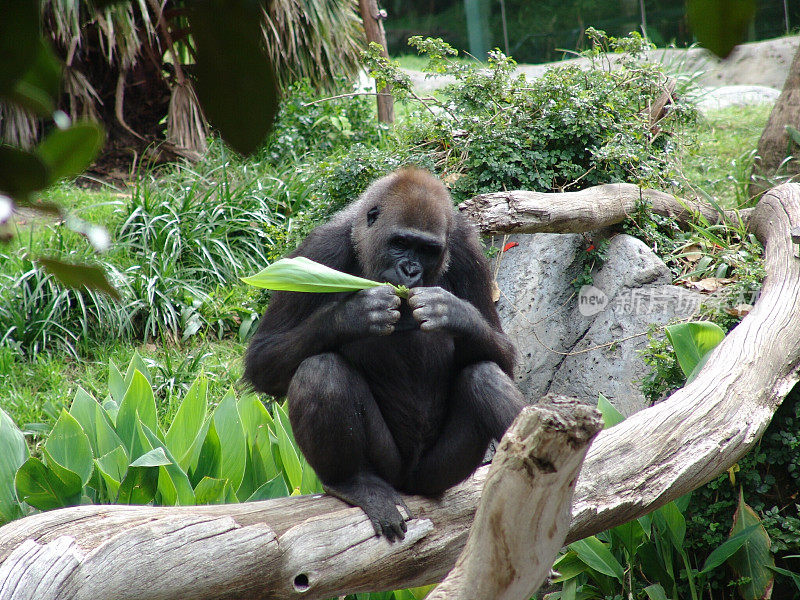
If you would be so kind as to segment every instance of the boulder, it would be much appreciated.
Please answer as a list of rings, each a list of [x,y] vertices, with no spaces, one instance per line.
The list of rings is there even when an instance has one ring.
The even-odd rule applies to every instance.
[[[688,318],[697,311],[704,297],[699,293],[671,285],[671,274],[665,264],[640,240],[625,234],[617,234],[611,239],[604,264],[593,272],[593,283],[576,292],[572,283],[583,270],[586,241],[581,234],[535,234],[512,236],[507,240],[519,244],[499,254],[496,275],[500,296],[497,307],[504,329],[517,347],[516,380],[526,398],[534,402],[548,392],[563,394],[594,404],[601,392],[626,416],[647,406],[638,382],[649,372],[639,353],[647,344],[647,332],[651,324],[665,324],[672,320]]]

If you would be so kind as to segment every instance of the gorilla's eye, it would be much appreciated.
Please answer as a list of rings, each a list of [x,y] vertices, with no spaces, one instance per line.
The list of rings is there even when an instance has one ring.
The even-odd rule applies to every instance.
[[[422,253],[430,257],[435,257],[440,254],[442,249],[438,244],[432,244],[428,243],[430,244],[425,244],[421,247]]]
[[[367,225],[370,226],[374,224],[378,217],[380,213],[380,208],[376,206],[372,208],[367,212]]]

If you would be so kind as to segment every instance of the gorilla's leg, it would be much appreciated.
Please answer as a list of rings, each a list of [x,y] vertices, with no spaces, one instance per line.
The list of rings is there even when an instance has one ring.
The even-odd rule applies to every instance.
[[[489,443],[493,439],[500,439],[526,403],[523,397],[511,379],[494,362],[481,362],[466,367],[459,373],[453,387],[447,416],[441,435],[430,449],[424,453],[402,489],[413,493],[434,496],[468,477],[481,462]]]
[[[362,376],[335,353],[326,353],[310,357],[302,362],[292,379],[288,389],[289,415],[298,445],[322,482],[326,491],[352,505],[361,507],[370,519],[378,535],[383,534],[390,540],[403,537],[407,527],[396,505],[400,505],[411,516],[401,497],[390,483],[398,481],[401,465],[399,452],[370,391]]]

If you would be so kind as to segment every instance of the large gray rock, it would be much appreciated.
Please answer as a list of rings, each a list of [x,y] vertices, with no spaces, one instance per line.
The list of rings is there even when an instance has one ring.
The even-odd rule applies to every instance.
[[[526,397],[533,402],[549,391],[572,396],[595,404],[599,393],[604,394],[624,414],[629,415],[647,405],[637,383],[648,371],[638,352],[648,344],[646,333],[651,323],[664,324],[675,318],[685,318],[696,312],[702,299],[701,294],[671,285],[671,275],[665,264],[640,240],[624,234],[615,235],[610,243],[605,263],[593,275],[593,285],[583,288],[580,294],[575,293],[572,283],[582,271],[586,242],[579,234],[536,234],[511,237],[519,245],[502,254],[497,274],[501,296],[497,306],[505,330],[517,347],[518,358],[515,370],[515,379]]]

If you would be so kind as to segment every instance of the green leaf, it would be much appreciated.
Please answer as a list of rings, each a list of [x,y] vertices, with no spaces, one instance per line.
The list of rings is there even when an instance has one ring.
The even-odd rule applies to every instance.
[[[151,386],[143,374],[137,370],[133,373],[131,382],[126,392],[120,407],[116,422],[116,431],[127,451],[132,459],[138,458],[139,455],[135,453],[137,437],[136,425],[139,420],[153,430],[157,428],[157,418],[155,402]],[[146,447],[145,451],[151,449]]]
[[[321,482],[312,467],[309,465],[304,456],[300,455],[301,463],[301,471],[302,473],[300,487],[300,493],[304,495],[321,493],[324,491]]]
[[[113,429],[113,423],[110,417],[100,404],[87,392],[79,386],[69,412],[78,421],[89,440],[94,457],[100,457],[120,446],[122,442]]]
[[[127,454],[121,444],[111,451],[103,455],[99,458],[95,460],[95,466],[103,479],[109,494],[108,501],[116,500],[120,485],[124,478],[127,472],[129,463]]]
[[[757,523],[737,533],[724,542],[708,555],[699,574],[704,575],[721,565],[729,558],[738,551],[751,535],[758,527]]]
[[[36,260],[65,287],[76,288],[84,287],[107,294],[116,300],[121,298],[118,291],[109,282],[102,267],[83,264],[73,264],[51,258],[40,257]]]
[[[198,435],[203,427],[207,410],[207,395],[208,381],[204,376],[200,376],[194,382],[181,403],[165,438],[166,444],[183,469],[187,470],[191,460],[191,450]]]
[[[30,456],[17,472],[15,478],[15,483],[18,496],[22,501],[40,510],[50,510],[79,504],[83,485],[78,475],[61,469],[59,475],[37,458]]]
[[[189,15],[189,24],[197,55],[195,67],[197,96],[209,121],[232,148],[243,154],[251,153],[262,144],[271,128],[278,109],[278,95],[273,66],[265,48],[261,24],[263,20],[260,3],[254,0],[205,0],[192,3]]]
[[[598,396],[598,403],[597,407],[600,411],[604,422],[604,428],[607,429],[612,427],[618,424],[624,420],[625,416],[616,409],[604,395],[601,392]]]
[[[49,169],[49,183],[53,183],[62,178],[74,176],[83,172],[92,162],[104,143],[105,134],[100,126],[92,122],[76,123],[67,129],[54,129],[36,148],[36,152]]]
[[[667,589],[671,589],[674,585],[674,579],[672,574],[667,569],[655,543],[653,542],[646,542],[637,549],[637,556],[640,562],[642,571],[648,581],[658,581]]]
[[[40,19],[39,6],[37,2],[14,0],[0,0],[0,13],[2,17],[0,21],[0,56],[5,57],[0,62],[0,95],[6,96],[12,91],[16,83],[32,65],[35,59],[40,39]]]
[[[0,407],[0,526],[23,515],[16,493],[14,482],[16,472],[25,462],[29,456],[28,448],[23,435],[9,416]]]
[[[43,189],[47,184],[48,174],[46,165],[35,155],[26,151],[8,146],[0,145],[0,191],[12,197],[24,197],[33,192]]]
[[[166,446],[147,425],[141,422],[137,424],[137,429],[140,436],[143,434],[153,449],[162,449],[169,463],[159,467],[158,487],[165,505],[181,505],[186,506],[195,504],[195,498],[192,486],[186,473],[182,470],[177,461]]]
[[[681,369],[686,376],[690,376],[702,358],[720,343],[725,337],[725,331],[716,324],[706,321],[674,324],[666,327],[666,334],[675,351]]]
[[[242,423],[242,427],[247,439],[248,444],[253,445],[260,432],[268,429],[272,425],[273,419],[264,405],[258,397],[254,394],[245,394],[240,399],[237,404]]]
[[[213,416],[215,428],[219,438],[221,450],[220,477],[228,480],[235,491],[241,485],[245,469],[247,447],[246,440],[237,408],[236,396],[231,389],[225,396],[215,410]]]
[[[163,466],[171,464],[171,460],[166,455],[163,448],[159,447],[156,447],[141,456],[129,465],[132,467],[152,467]]]
[[[787,133],[791,138],[795,144],[800,145],[800,131],[794,127],[790,125],[785,125],[785,129]]]
[[[222,451],[219,437],[214,424],[213,419],[209,419],[206,436],[205,434],[198,458],[196,466],[190,470],[190,481],[195,485],[199,484],[203,477],[216,478],[220,478],[221,466],[221,459]]]
[[[108,385],[111,395],[118,405],[121,403],[127,390],[128,384],[126,384],[123,376],[112,360],[109,360],[109,374]]]
[[[773,555],[770,551],[771,541],[758,516],[753,509],[744,502],[743,493],[740,487],[739,502],[733,520],[731,536],[755,526],[755,531],[751,532],[739,550],[728,559],[727,563],[739,577],[746,581],[739,586],[739,593],[744,598],[769,598],[774,581],[774,575],[771,568],[775,566]]]
[[[627,551],[630,557],[635,557],[637,548],[641,544],[645,537],[645,531],[637,519],[633,520],[618,526],[610,530],[612,535],[616,537],[623,545]]]
[[[76,419],[65,410],[62,411],[44,446],[49,457],[61,466],[80,476],[82,488],[89,481],[93,467],[93,455],[89,439]],[[53,466],[48,458],[48,466]]]
[[[580,540],[569,545],[569,548],[574,551],[585,564],[595,570],[603,574],[613,577],[622,583],[624,575],[624,569],[610,551],[607,546],[594,536]]]
[[[227,479],[213,479],[205,476],[196,487],[194,491],[196,500],[196,504],[200,505],[213,504],[220,504],[224,502],[225,498],[225,488],[228,483]]]
[[[384,285],[378,282],[344,273],[303,257],[297,257],[288,259],[280,259],[253,276],[241,279],[245,282],[256,287],[282,291],[324,293],[356,291]]]
[[[669,600],[664,589],[660,584],[654,584],[644,588],[644,592],[648,595],[649,600]]]
[[[289,484],[292,490],[300,489],[302,482],[302,469],[299,457],[295,446],[280,419],[275,419],[274,423],[276,430],[275,432],[282,465]]]
[[[139,371],[144,376],[150,386],[152,386],[153,381],[147,365],[137,351],[134,351],[128,366],[125,376],[125,381],[126,389],[129,386],[133,379],[135,371]]]
[[[559,573],[559,577],[553,580],[553,583],[560,583],[574,578],[583,573],[587,572],[588,568],[586,564],[582,561],[574,551],[567,551],[556,560],[553,566],[553,570]]]
[[[30,111],[41,116],[48,116],[54,112],[59,95],[62,71],[62,64],[55,55],[49,43],[38,37],[36,53],[33,62],[20,79],[16,81],[13,89],[9,95],[9,100],[26,108]]]
[[[154,498],[158,488],[159,472],[160,467],[130,467],[119,487],[117,502],[119,504],[149,504]]]
[[[653,513],[654,521],[661,531],[666,534],[676,550],[682,550],[686,529],[686,523],[683,515],[674,502],[670,502]]]
[[[283,476],[279,474],[259,487],[251,496],[247,498],[246,502],[257,501],[289,496],[289,491]]]
[[[690,25],[699,43],[703,46],[722,58],[726,58],[737,44],[746,41],[747,28],[755,16],[756,6],[755,0],[687,0],[687,14]]]
[[[770,570],[775,572],[791,579],[795,585],[799,592],[800,590],[800,574],[781,568],[780,568],[771,565]]]

